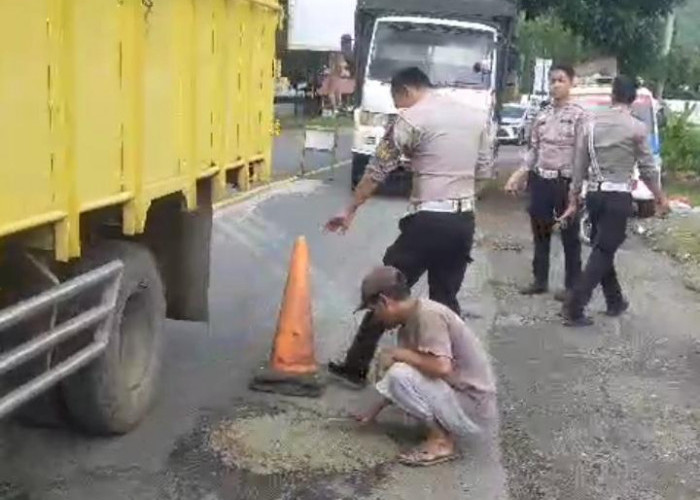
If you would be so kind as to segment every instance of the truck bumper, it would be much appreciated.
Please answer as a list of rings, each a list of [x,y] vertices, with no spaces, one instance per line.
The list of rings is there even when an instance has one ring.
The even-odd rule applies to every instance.
[[[14,345],[0,352],[0,376],[3,377],[14,370],[27,366],[37,358],[64,344],[79,333],[90,327],[96,327],[92,341],[65,360],[32,377],[17,387],[10,386],[10,391],[0,398],[0,418],[6,416],[23,404],[44,392],[98,357],[104,352],[109,341],[117,296],[122,277],[123,265],[120,261],[114,261],[12,306],[0,311],[0,334],[47,311],[53,311],[51,323],[44,332],[40,332],[18,345]],[[95,294],[101,298],[96,305],[61,323],[56,325],[56,308],[84,293]]]

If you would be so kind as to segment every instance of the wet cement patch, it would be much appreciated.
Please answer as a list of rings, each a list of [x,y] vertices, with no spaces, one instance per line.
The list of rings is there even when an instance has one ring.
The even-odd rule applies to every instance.
[[[208,444],[227,466],[241,468],[260,474],[312,471],[345,473],[370,468],[390,461],[399,451],[391,439],[374,431],[360,429],[357,423],[343,417],[325,417],[311,414],[305,411],[291,411],[276,415],[265,415],[257,417],[222,422],[210,433]]]
[[[199,498],[209,500],[264,500],[283,499],[308,500],[347,500],[367,497],[387,477],[389,464],[399,448],[394,439],[375,431],[365,431],[337,416],[327,416],[286,404],[272,405],[246,403],[237,406],[234,414],[223,414],[214,411],[202,416],[194,431],[179,439],[168,460],[168,476],[163,483],[162,497],[169,499]]]

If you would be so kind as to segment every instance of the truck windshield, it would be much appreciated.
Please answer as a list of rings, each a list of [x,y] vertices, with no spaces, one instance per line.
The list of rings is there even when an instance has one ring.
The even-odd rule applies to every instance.
[[[524,107],[518,106],[507,105],[502,108],[501,115],[502,118],[511,119],[519,119],[523,117],[525,113],[526,109]]]
[[[487,89],[491,87],[491,75],[486,72],[475,72],[474,64],[487,62],[493,67],[494,35],[490,32],[437,24],[380,21],[377,26],[367,75],[371,79],[388,83],[396,72],[407,67],[417,66],[427,74],[434,85],[446,87],[463,87],[479,89]]]

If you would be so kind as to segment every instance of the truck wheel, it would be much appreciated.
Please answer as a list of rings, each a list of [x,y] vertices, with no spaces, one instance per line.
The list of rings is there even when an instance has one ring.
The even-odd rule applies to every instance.
[[[352,156],[351,181],[351,188],[353,191],[359,183],[366,169],[369,159],[366,155],[354,154]]]
[[[166,308],[164,296],[164,289],[156,263],[150,251],[138,244],[111,240],[88,252],[78,267],[83,271],[116,259],[124,263],[124,272],[118,295],[113,326],[108,346],[102,356],[63,382],[63,393],[70,418],[82,429],[92,434],[103,435],[123,434],[135,427],[148,412],[155,396],[162,362],[164,321]]]

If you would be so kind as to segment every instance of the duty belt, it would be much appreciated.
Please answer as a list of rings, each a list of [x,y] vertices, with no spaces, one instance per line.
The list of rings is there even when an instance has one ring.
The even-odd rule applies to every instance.
[[[614,182],[605,181],[601,182],[592,182],[589,191],[614,192],[619,192],[628,193],[632,191],[632,185],[628,182]]]
[[[548,180],[558,179],[560,178],[569,179],[569,177],[562,174],[562,171],[558,170],[545,169],[535,168],[535,173],[542,178]]]
[[[447,200],[412,203],[409,206],[409,214],[414,214],[421,211],[430,212],[453,213],[474,212],[474,198],[463,198],[461,199]]]

